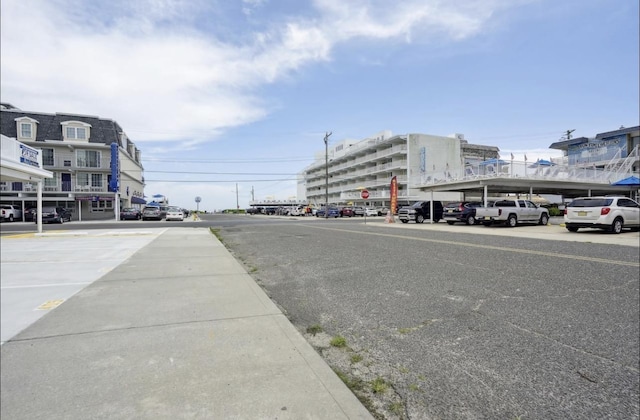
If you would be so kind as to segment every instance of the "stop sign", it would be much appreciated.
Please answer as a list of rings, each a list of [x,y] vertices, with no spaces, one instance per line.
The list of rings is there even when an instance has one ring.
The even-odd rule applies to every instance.
[[[367,199],[369,198],[369,194],[368,190],[365,189],[361,191],[361,198],[363,199]]]

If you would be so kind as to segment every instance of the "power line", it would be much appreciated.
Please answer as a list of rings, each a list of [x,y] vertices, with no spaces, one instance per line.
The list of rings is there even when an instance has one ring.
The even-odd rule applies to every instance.
[[[281,179],[260,179],[238,180],[165,180],[145,179],[145,182],[154,182],[177,183],[224,183],[231,182],[229,183],[244,182],[263,182],[286,181],[297,181],[297,178],[285,178]]]
[[[186,171],[159,171],[145,170],[144,173],[160,173],[183,174],[197,174],[220,175],[255,175],[278,176],[295,176],[299,174],[295,173],[249,173],[227,172],[208,172]]]
[[[189,163],[265,163],[286,162],[309,161],[315,160],[313,157],[307,157],[303,158],[295,157],[293,158],[279,158],[274,159],[270,158],[241,159],[215,159],[205,160],[183,159],[150,158],[144,158],[143,160],[147,162],[158,162]]]

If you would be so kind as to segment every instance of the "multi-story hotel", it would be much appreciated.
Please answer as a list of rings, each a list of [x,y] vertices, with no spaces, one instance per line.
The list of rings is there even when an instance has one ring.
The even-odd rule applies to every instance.
[[[135,207],[145,204],[143,168],[141,161],[141,152],[115,121],[92,116],[57,113],[53,114],[24,111],[3,102],[0,106],[0,130],[2,135],[42,151],[42,163],[44,169],[53,173],[53,177],[44,179],[42,199],[44,205],[65,207],[72,210],[74,219],[88,220],[114,218],[116,208]],[[24,208],[35,206],[37,186],[33,183],[0,180],[0,198],[3,203],[15,204]]]
[[[388,206],[390,202],[390,181],[395,176],[398,184],[398,198],[399,202],[431,199],[430,196],[418,188],[422,183],[426,174],[440,174],[443,179],[451,172],[466,165],[498,158],[499,151],[498,147],[469,144],[461,133],[448,136],[438,136],[413,133],[393,136],[390,131],[383,131],[373,136],[359,141],[344,140],[331,145],[324,151],[315,153],[315,162],[305,169],[298,179],[298,199],[316,205],[324,204],[328,194],[328,203],[335,204],[361,203],[370,206]],[[461,194],[457,192],[439,192],[434,195],[435,200],[461,200]],[[361,189],[367,189],[370,197],[366,200],[361,199]]]

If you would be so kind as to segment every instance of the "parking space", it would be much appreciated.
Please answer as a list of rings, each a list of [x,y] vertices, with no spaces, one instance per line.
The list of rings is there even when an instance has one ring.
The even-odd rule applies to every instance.
[[[129,258],[138,250],[157,238],[166,228],[132,231],[99,230],[80,232],[52,232],[45,234],[4,235],[0,238],[2,251],[0,268],[1,312],[1,331],[0,341],[3,343],[33,323],[54,308]]]

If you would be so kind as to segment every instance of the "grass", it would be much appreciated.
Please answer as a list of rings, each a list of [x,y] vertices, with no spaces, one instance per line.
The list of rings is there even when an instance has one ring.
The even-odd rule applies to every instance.
[[[394,402],[390,404],[389,405],[388,407],[389,411],[390,411],[396,415],[400,416],[404,411],[404,405],[400,402]]]
[[[361,355],[357,354],[353,354],[350,359],[351,359],[351,363],[354,364],[359,362],[363,360],[363,357]]]
[[[306,331],[308,334],[312,334],[314,336],[319,333],[322,332],[323,332],[323,330],[322,326],[321,326],[317,324],[307,327]]]
[[[410,384],[409,387],[410,390],[413,391],[419,391],[419,385],[415,384]]]
[[[378,377],[371,382],[371,388],[373,392],[377,394],[386,392],[389,386],[387,382],[383,378],[379,377]]]
[[[344,337],[340,336],[336,336],[332,338],[330,342],[330,345],[334,347],[342,348],[347,346],[346,340]]]

